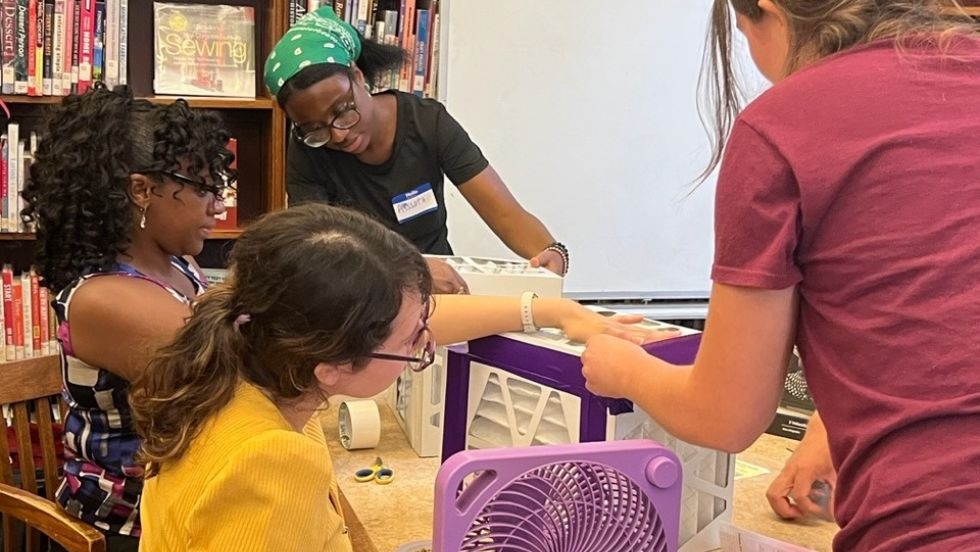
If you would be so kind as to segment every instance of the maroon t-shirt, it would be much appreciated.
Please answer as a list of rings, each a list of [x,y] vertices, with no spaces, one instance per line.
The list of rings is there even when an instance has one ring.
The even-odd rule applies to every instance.
[[[843,551],[980,551],[980,40],[956,38],[944,54],[922,46],[899,53],[891,42],[881,41],[830,57],[779,83],[746,108],[735,125],[719,176],[716,204],[716,251],[712,277],[719,283],[773,289],[797,286],[801,297],[797,337],[812,395],[828,429],[833,459],[839,473],[835,512],[842,527],[834,548]]]

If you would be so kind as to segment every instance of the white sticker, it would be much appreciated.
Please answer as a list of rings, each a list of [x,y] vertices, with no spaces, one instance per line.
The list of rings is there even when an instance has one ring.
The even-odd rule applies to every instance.
[[[438,203],[430,183],[426,183],[413,190],[396,196],[392,198],[392,203],[395,215],[399,223],[403,224],[426,214],[434,212],[438,210]]]

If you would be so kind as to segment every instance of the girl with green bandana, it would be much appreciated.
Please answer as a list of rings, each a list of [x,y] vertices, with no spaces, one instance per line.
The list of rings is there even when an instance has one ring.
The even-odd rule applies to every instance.
[[[439,102],[398,91],[370,92],[382,77],[399,68],[406,56],[401,49],[364,40],[352,26],[338,19],[329,6],[306,15],[284,35],[265,63],[265,82],[294,125],[288,151],[287,188],[291,205],[314,200],[349,206],[369,214],[412,241],[424,254],[453,254],[448,239],[443,178],[448,177],[489,226],[513,252],[563,276],[568,270],[568,253],[540,221],[521,206],[461,126]],[[436,293],[467,293],[465,282],[447,264],[429,259]]]

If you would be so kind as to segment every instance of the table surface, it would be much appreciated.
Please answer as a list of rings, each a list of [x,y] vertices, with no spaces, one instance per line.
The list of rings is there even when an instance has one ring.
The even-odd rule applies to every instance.
[[[378,403],[382,424],[381,440],[377,448],[349,452],[340,445],[337,433],[337,408],[333,406],[323,411],[320,415],[341,489],[350,507],[347,520],[357,552],[391,552],[404,543],[431,539],[433,493],[434,481],[440,465],[439,457],[419,458],[410,445],[387,404],[380,397],[375,399]],[[772,513],[765,498],[766,489],[796,445],[795,441],[764,434],[753,446],[738,456],[738,460],[765,469],[767,473],[737,480],[735,484],[735,504],[732,522],[737,527],[821,552],[830,550],[833,537],[837,530],[833,523],[817,522],[806,524],[784,522]],[[357,483],[352,475],[357,469],[371,465],[379,455],[394,472],[396,478],[389,484]]]

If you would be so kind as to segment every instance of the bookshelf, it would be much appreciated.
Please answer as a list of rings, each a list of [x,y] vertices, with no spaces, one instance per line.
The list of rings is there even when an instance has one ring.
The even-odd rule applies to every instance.
[[[33,241],[36,239],[34,234],[32,233],[16,232],[18,233],[3,232],[5,233],[0,233],[0,241]]]
[[[282,153],[286,148],[285,115],[265,89],[261,76],[264,60],[286,28],[289,0],[165,0],[172,3],[251,6],[255,11],[256,27],[255,48],[257,97],[253,99],[213,97],[184,97],[192,108],[216,110],[221,114],[229,131],[238,141],[238,220],[241,228],[262,214],[285,207],[285,161]],[[128,83],[136,96],[160,105],[174,102],[180,96],[155,96],[153,90],[153,0],[128,0]],[[0,95],[11,111],[14,121],[20,123],[22,137],[41,127],[47,109],[62,102],[60,96]],[[17,272],[28,269],[32,262],[36,241],[33,233],[0,233],[0,261],[13,264]],[[202,266],[223,266],[230,244],[225,242],[236,239],[241,233],[240,229],[214,231],[199,258]]]
[[[0,370],[7,368],[11,368],[16,369],[28,364],[33,365],[38,369],[46,373],[52,370],[57,370],[60,362],[60,355],[45,355],[45,356],[5,362],[0,362]]]

